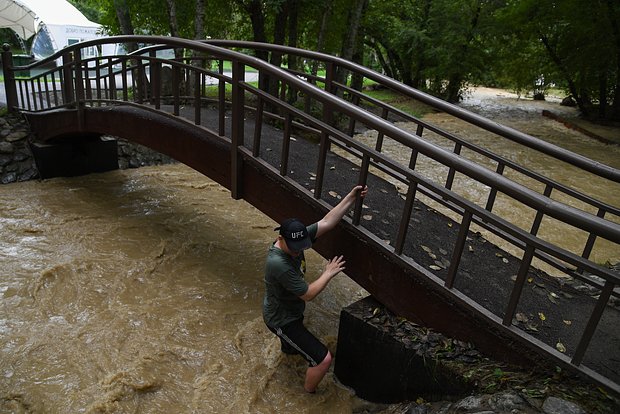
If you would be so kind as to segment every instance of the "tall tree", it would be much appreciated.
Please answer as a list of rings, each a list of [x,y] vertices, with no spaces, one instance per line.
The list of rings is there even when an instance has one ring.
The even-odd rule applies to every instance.
[[[544,58],[548,64],[544,72],[532,73],[531,77],[535,79],[543,79],[565,89],[574,99],[583,115],[593,118],[606,119],[620,119],[619,91],[620,87],[620,34],[618,30],[618,21],[620,21],[620,3],[611,1],[564,0],[560,2],[540,2],[533,0],[521,0],[517,2],[512,2],[497,16],[505,33],[517,34],[531,44],[538,44],[544,53]],[[505,43],[504,47],[511,53],[519,43]]]
[[[126,0],[113,0],[113,3],[116,14],[117,19],[121,34],[128,35],[134,35],[134,28],[132,22],[128,4]],[[126,47],[129,53],[137,49],[137,45],[134,43],[129,43]]]
[[[205,13],[205,0],[196,0],[195,9],[196,13],[194,23],[195,30],[195,34],[194,38],[197,40],[204,40],[206,36],[205,35],[204,25]]]
[[[363,17],[368,4],[368,0],[353,0],[348,16],[348,29],[342,42],[341,58],[348,60],[353,60],[354,56],[361,56],[358,52],[363,45],[360,38],[361,29]],[[348,71],[339,68],[336,74],[336,80],[340,83],[345,83],[348,75]]]

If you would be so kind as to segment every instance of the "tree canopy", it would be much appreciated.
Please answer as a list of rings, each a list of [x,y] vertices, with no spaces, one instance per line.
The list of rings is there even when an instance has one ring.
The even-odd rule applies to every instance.
[[[263,0],[71,0],[87,17],[104,25],[110,34],[133,33],[171,35],[194,39],[207,37],[251,40],[289,45],[338,55],[355,60],[408,84],[456,103],[468,85],[481,84],[511,88],[521,93],[534,93],[542,97],[551,86],[562,89],[575,100],[584,115],[601,119],[620,120],[620,3],[616,0]]]

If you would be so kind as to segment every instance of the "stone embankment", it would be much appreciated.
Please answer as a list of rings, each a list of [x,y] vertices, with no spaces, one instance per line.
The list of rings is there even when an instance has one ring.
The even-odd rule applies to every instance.
[[[9,114],[0,117],[0,184],[7,184],[40,178],[33,156],[28,143],[32,137],[27,123],[19,114]],[[118,144],[118,160],[120,169],[135,168],[148,165],[158,165],[176,162],[172,159],[148,148],[119,139]]]
[[[5,184],[21,181],[25,181],[39,177],[28,143],[28,138],[30,134],[27,123],[18,115],[9,115],[0,118],[0,183]]]

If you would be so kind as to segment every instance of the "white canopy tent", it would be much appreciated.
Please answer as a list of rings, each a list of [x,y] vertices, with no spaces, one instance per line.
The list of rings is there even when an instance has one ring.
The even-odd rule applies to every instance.
[[[101,25],[90,21],[76,8],[65,0],[0,0],[0,27],[9,27],[24,39],[28,38],[34,34],[35,36],[32,42],[31,53],[37,59],[42,59],[65,47],[82,41],[94,39],[101,36]],[[83,57],[94,57],[102,54],[95,48],[89,48]]]
[[[0,28],[9,28],[16,32],[23,40],[27,39],[34,35],[36,30],[36,23],[35,25],[36,16],[34,12],[25,5],[18,1],[12,0],[0,0]]]

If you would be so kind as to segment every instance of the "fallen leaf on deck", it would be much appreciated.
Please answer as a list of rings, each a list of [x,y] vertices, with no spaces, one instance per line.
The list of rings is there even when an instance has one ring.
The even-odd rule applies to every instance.
[[[565,347],[562,343],[558,341],[557,345],[556,343],[556,348],[559,352],[564,353],[566,352],[566,348]]]
[[[328,194],[333,197],[335,198],[339,196],[338,195],[335,191],[329,191]]]
[[[362,217],[363,219],[368,221],[372,220],[373,216],[371,215],[363,215]]]
[[[572,321],[570,320],[563,320],[563,323],[568,326],[571,326],[572,325]]]
[[[526,322],[529,320],[527,316],[525,314],[521,313],[517,313],[515,316],[516,320],[519,322],[525,323]]]
[[[441,267],[440,267],[436,265],[430,265],[429,267],[430,269],[438,271],[441,270]]]
[[[546,315],[545,317],[544,313],[540,312],[538,314],[539,318],[541,321],[545,321],[546,319]]]

